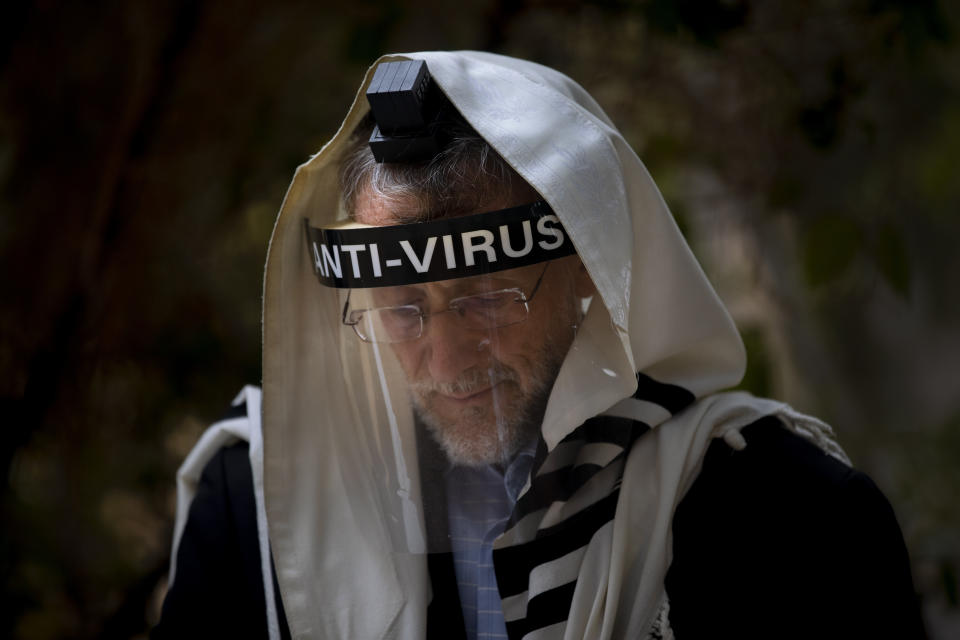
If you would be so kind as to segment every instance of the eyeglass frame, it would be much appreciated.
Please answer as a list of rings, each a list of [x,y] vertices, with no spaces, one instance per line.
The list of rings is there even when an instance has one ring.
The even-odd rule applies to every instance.
[[[419,310],[420,332],[416,337],[386,343],[395,343],[412,342],[423,337],[426,318],[445,313],[452,312],[463,313],[450,305],[457,301],[481,295],[516,291],[522,298],[515,301],[524,305],[526,314],[522,320],[505,325],[490,328],[500,328],[517,324],[525,321],[529,315],[529,305],[539,289],[550,263],[548,260],[532,289],[529,297],[518,287],[500,289],[480,294],[472,294],[451,299],[446,309],[435,312],[425,312],[419,305],[398,305],[355,310],[353,311],[368,311],[406,307],[412,307]],[[348,321],[347,317],[352,290],[348,290],[342,313],[342,324],[351,327],[356,335],[361,341],[369,343],[377,343],[377,341],[364,338],[360,333],[357,328],[361,321],[360,319],[352,322]]]

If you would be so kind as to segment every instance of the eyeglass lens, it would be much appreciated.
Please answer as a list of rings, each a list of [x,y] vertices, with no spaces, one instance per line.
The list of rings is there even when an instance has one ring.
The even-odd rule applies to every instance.
[[[451,301],[448,309],[427,315],[417,305],[405,305],[352,311],[349,315],[360,338],[372,342],[399,342],[420,338],[424,329],[424,319],[444,313],[455,313],[461,326],[466,330],[484,330],[504,327],[521,322],[526,319],[528,311],[525,295],[518,289],[507,289],[457,298]]]

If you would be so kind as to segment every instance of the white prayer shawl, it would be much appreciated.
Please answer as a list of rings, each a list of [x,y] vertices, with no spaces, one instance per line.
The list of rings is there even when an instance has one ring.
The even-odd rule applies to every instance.
[[[279,638],[278,616],[271,570],[268,528],[264,503],[263,478],[262,434],[260,420],[261,392],[259,388],[249,385],[244,387],[231,404],[245,409],[244,414],[216,422],[207,429],[180,467],[177,474],[177,506],[168,581],[172,586],[176,573],[177,552],[188,518],[190,506],[197,492],[200,478],[205,466],[220,449],[241,441],[248,443],[254,492],[260,557],[264,588],[268,628],[271,640]]]
[[[541,475],[566,463],[575,471],[584,459],[598,470],[577,493],[553,504],[540,505],[509,527],[497,544],[496,554],[588,507],[608,493],[616,498],[615,515],[571,554],[536,567],[503,603],[507,624],[522,624],[539,592],[575,583],[569,607],[555,624],[528,629],[527,638],[619,638],[644,636],[664,614],[664,578],[670,562],[672,514],[696,476],[711,438],[721,437],[741,449],[739,429],[765,415],[778,415],[789,426],[842,459],[825,425],[776,403],[741,394],[716,394],[739,381],[745,366],[744,349],[734,325],[689,250],[645,168],[593,99],[564,75],[532,63],[479,52],[429,52],[380,59],[425,59],[436,82],[465,118],[549,204],[560,219],[598,290],[555,383],[541,429],[549,453],[541,463]],[[286,617],[294,638],[423,638],[431,591],[423,554],[395,552],[370,474],[378,472],[365,447],[346,367],[353,347],[342,341],[337,292],[321,288],[314,279],[303,235],[303,219],[318,227],[341,217],[335,162],[346,138],[368,109],[362,94],[373,72],[371,67],[339,132],[318,154],[297,170],[275,225],[268,256],[264,288],[262,437],[258,393],[244,390],[250,419],[244,425],[216,424],[184,464],[179,477],[176,548],[200,471],[216,450],[234,438],[249,439],[271,638],[278,634],[268,554],[272,551]],[[569,440],[586,421],[600,414],[634,425],[608,442],[573,448]],[[690,397],[674,406],[639,393],[638,378]],[[403,470],[401,499],[418,492],[419,474],[414,465]],[[410,434],[391,434],[398,449],[410,446]]]

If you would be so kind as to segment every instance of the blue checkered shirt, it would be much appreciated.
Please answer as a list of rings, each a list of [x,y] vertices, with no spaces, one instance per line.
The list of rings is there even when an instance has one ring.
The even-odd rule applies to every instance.
[[[492,560],[493,542],[503,531],[532,466],[536,446],[534,442],[516,456],[504,473],[491,465],[479,468],[453,467],[447,472],[447,489],[449,529],[459,593],[468,640],[507,640],[505,623]]]

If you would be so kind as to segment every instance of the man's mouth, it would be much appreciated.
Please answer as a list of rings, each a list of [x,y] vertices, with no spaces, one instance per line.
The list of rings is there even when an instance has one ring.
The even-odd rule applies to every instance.
[[[493,393],[494,389],[502,384],[499,382],[495,384],[479,390],[473,390],[449,393],[436,392],[437,395],[447,400],[459,403],[468,403],[472,401],[486,401]]]
[[[508,367],[501,366],[493,369],[481,370],[475,370],[466,374],[453,383],[440,383],[426,380],[417,382],[412,384],[413,390],[423,398],[432,398],[458,405],[475,404],[481,402],[488,402],[495,393],[502,390],[504,385],[508,383],[516,383],[518,377],[514,371]]]

